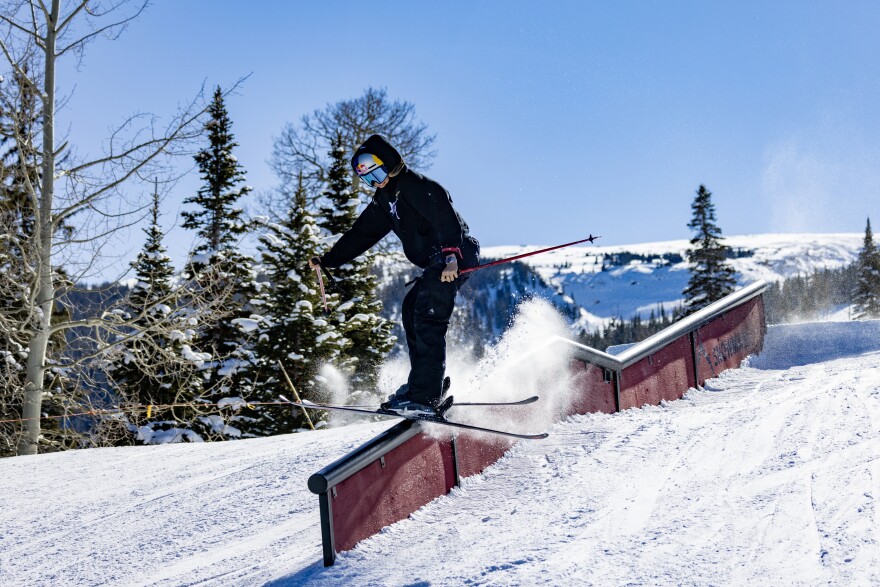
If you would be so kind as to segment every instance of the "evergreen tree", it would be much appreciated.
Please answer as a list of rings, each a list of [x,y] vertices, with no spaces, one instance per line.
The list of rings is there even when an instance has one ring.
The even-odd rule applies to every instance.
[[[863,319],[880,318],[880,252],[874,242],[870,221],[868,218],[866,227],[863,247],[860,252],[857,262],[857,283],[854,294],[855,310],[855,319]]]
[[[173,404],[192,404],[200,393],[200,380],[194,372],[195,368],[185,369],[178,358],[184,353],[185,328],[172,330],[162,325],[183,322],[188,318],[188,313],[178,307],[174,282],[174,270],[163,243],[164,235],[159,223],[159,197],[157,189],[153,197],[150,226],[143,231],[148,235],[144,247],[132,264],[137,281],[130,289],[122,307],[126,315],[132,318],[130,335],[124,343],[109,350],[107,365],[108,376],[121,403],[137,406],[159,406]],[[177,407],[170,409],[132,410],[129,415],[130,430],[143,443],[154,442],[156,434],[173,430],[177,433],[186,435],[195,416],[194,410],[183,407]]]
[[[23,148],[23,145],[32,145],[34,137],[40,132],[39,118],[36,93],[25,83],[20,81],[20,74],[14,72],[11,85],[19,90],[10,94],[0,93],[0,180],[0,217],[5,230],[14,230],[18,237],[27,236],[33,234],[34,218],[32,206],[26,187],[26,183],[36,184],[40,177],[39,163],[34,149]],[[28,138],[28,140],[16,141],[15,136]],[[9,244],[15,248],[14,241],[9,241]]]
[[[375,385],[378,365],[393,346],[396,339],[392,334],[393,323],[381,317],[382,303],[376,296],[378,280],[371,270],[377,256],[368,252],[352,262],[334,270],[334,276],[340,284],[340,304],[335,307],[332,319],[334,325],[341,335],[350,341],[350,356],[356,359],[352,382],[356,390],[372,389]],[[332,235],[338,235],[350,229],[356,219],[359,200],[352,188],[349,162],[341,134],[337,134],[330,153],[331,163],[327,177],[327,185],[322,195],[327,205],[321,208],[320,226]]]
[[[257,358],[252,377],[254,392],[252,396],[255,402],[273,402],[280,394],[291,395],[284,373],[286,372],[301,398],[320,402],[320,390],[316,377],[323,363],[337,361],[349,342],[340,335],[323,313],[322,299],[313,274],[307,265],[309,259],[321,253],[320,230],[308,209],[306,191],[301,178],[295,196],[286,215],[279,224],[269,224],[260,241],[262,269],[267,280],[256,300],[262,317],[255,349]],[[307,426],[307,422],[301,411],[271,407],[255,406],[252,412],[253,421],[246,432],[257,435],[289,433]],[[331,306],[338,305],[338,296],[330,295],[327,300]],[[312,411],[312,421],[324,416]]]
[[[730,255],[730,248],[722,243],[721,229],[716,225],[715,209],[711,199],[711,194],[704,185],[700,185],[692,206],[693,217],[687,226],[697,233],[690,241],[692,248],[687,252],[691,275],[687,286],[683,293],[688,314],[694,312],[727,295],[733,291],[736,283],[734,270],[726,260]]]
[[[850,265],[834,269],[821,269],[810,275],[801,274],[779,281],[771,283],[763,295],[767,323],[777,324],[820,319],[827,314],[855,304],[854,299],[858,282],[858,260]]]
[[[13,72],[0,94],[0,331],[3,335],[0,339],[0,416],[20,417],[22,396],[20,392],[25,383],[24,365],[28,355],[28,333],[32,325],[33,315],[29,315],[27,306],[33,290],[35,230],[37,218],[29,192],[40,183],[42,175],[39,158],[35,146],[42,131],[39,96],[32,86],[25,82],[22,75],[30,73],[27,67],[21,72]],[[52,388],[42,402],[42,414],[59,415],[64,413],[68,394],[58,392],[70,389],[71,383],[65,372],[54,372]],[[42,427],[44,449],[71,442],[71,435],[58,424],[59,420],[47,420]],[[46,365],[54,366],[66,346],[64,333],[59,333],[50,337],[47,347]],[[4,425],[0,430],[0,456],[14,453],[16,447],[3,441],[20,435],[13,425]],[[59,293],[71,285],[62,266],[54,266],[54,281]],[[65,307],[56,301],[52,306],[52,323],[68,317]],[[67,223],[61,223],[56,229],[59,235],[69,236],[74,229]]]
[[[238,146],[231,131],[232,124],[227,111],[221,89],[217,87],[212,103],[207,110],[210,118],[205,126],[210,144],[195,156],[204,184],[195,196],[185,199],[184,203],[197,205],[197,210],[182,212],[184,228],[196,230],[201,240],[195,251],[210,255],[236,248],[240,239],[249,230],[243,219],[243,210],[236,206],[239,199],[251,191],[251,187],[242,184],[245,179],[244,171],[231,151]]]
[[[27,154],[21,153],[14,138],[16,133],[27,132],[22,123],[26,118],[21,112],[20,100],[13,100],[5,93],[0,93],[0,329],[3,335],[0,339],[0,419],[10,419],[19,417],[18,408],[21,398],[12,391],[23,385],[23,360],[26,356],[27,338],[22,334],[18,334],[18,325],[27,320],[23,300],[28,294],[23,248],[29,234],[25,224],[32,215],[28,213],[28,199],[21,183],[22,161],[27,161]],[[15,433],[10,424],[3,424],[2,439],[15,438]],[[15,453],[15,442],[0,447],[0,457]],[[25,90],[19,83],[14,85]],[[16,307],[23,310],[13,311]]]
[[[253,324],[251,302],[257,290],[253,259],[239,251],[240,243],[249,229],[243,218],[243,210],[235,204],[253,188],[243,185],[245,173],[232,152],[236,146],[222,92],[218,86],[208,110],[210,118],[205,127],[210,144],[195,156],[203,184],[196,195],[184,201],[197,209],[183,212],[183,227],[197,231],[200,242],[183,275],[197,282],[201,298],[214,305],[214,315],[201,324],[194,345],[197,352],[196,360],[205,353],[210,354],[212,360],[204,366],[204,400],[211,404],[234,401],[234,396],[241,393],[240,385],[243,371],[253,359],[247,334]],[[232,415],[228,424],[221,416],[213,415],[202,419],[206,427],[205,433],[214,436],[240,436],[240,431],[229,424],[240,418]]]

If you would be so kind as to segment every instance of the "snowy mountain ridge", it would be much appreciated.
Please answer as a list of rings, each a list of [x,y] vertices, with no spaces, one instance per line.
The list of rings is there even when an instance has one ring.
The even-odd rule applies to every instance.
[[[588,326],[599,326],[609,318],[617,316],[627,319],[639,313],[643,318],[662,304],[668,312],[680,303],[689,277],[686,253],[690,246],[688,239],[623,245],[578,245],[525,258],[520,261],[531,267],[548,283],[573,300],[582,310],[579,322]],[[769,282],[782,280],[800,274],[807,275],[821,269],[839,268],[855,262],[865,235],[856,233],[822,234],[799,234],[766,234],[731,236],[724,237],[724,243],[733,249],[736,257],[729,261],[737,272],[738,285],[743,286],[761,279]],[[482,255],[486,259],[506,258],[545,248],[537,245],[483,247]]]

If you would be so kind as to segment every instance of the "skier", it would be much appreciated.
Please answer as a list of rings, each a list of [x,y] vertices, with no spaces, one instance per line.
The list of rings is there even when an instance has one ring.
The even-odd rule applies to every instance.
[[[448,382],[444,383],[446,348],[445,338],[458,290],[470,275],[459,275],[460,270],[479,265],[479,242],[469,235],[468,226],[453,206],[448,192],[436,182],[408,168],[397,150],[381,135],[373,135],[357,148],[351,160],[352,167],[361,179],[376,190],[370,202],[354,223],[324,255],[312,258],[309,263],[311,269],[339,267],[349,262],[376,244],[392,230],[399,239],[407,259],[424,270],[402,303],[402,317],[411,365],[408,382],[400,387],[381,408],[399,413],[435,415]]]

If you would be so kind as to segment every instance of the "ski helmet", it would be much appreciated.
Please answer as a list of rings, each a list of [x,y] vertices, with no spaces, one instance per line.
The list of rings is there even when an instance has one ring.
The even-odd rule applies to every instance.
[[[381,159],[374,155],[369,153],[362,153],[357,156],[355,169],[360,178],[365,181],[368,185],[375,186],[382,183],[388,177],[388,173]]]

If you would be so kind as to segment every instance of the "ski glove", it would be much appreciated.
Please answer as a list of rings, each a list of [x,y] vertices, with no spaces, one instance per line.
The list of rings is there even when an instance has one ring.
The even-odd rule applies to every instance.
[[[440,279],[443,282],[451,282],[455,280],[458,276],[458,272],[459,272],[457,260],[453,257],[452,261],[447,263],[444,269],[441,274]]]

